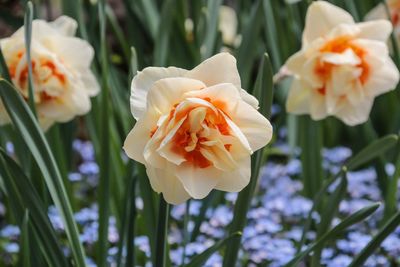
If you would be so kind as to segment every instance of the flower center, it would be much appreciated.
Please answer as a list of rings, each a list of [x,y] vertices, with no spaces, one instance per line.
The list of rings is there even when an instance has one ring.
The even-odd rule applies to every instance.
[[[367,54],[366,50],[352,42],[352,38],[349,36],[342,36],[331,40],[320,48],[320,53],[330,53],[341,54],[349,49],[360,59],[360,63],[354,67],[361,69],[361,73],[358,77],[359,81],[363,84],[368,80],[370,72],[370,68],[368,64],[365,59],[366,54]],[[318,60],[315,66],[314,71],[317,76],[322,80],[324,84],[321,88],[317,89],[318,93],[325,95],[326,91],[325,85],[327,81],[331,79],[332,69],[338,65],[320,60]]]
[[[215,105],[223,107],[225,103],[219,102],[214,103],[208,98],[200,99],[200,103],[191,103],[184,106],[185,102],[174,105],[170,112],[167,120],[169,124],[174,124],[181,123],[171,140],[171,152],[176,154],[195,167],[202,168],[206,168],[214,164],[210,159],[211,155],[218,153],[227,153],[231,150],[232,144],[228,141],[232,132],[226,120],[226,115],[219,109]],[[150,137],[154,136],[158,129],[156,126],[150,133]]]
[[[39,103],[57,99],[61,94],[67,83],[67,79],[65,74],[51,58],[40,57],[31,60],[33,80],[35,87],[35,102]],[[8,63],[10,76],[13,82],[21,91],[24,98],[28,99],[28,63],[22,63],[21,60],[25,54],[24,50],[17,52],[11,59],[9,65]]]

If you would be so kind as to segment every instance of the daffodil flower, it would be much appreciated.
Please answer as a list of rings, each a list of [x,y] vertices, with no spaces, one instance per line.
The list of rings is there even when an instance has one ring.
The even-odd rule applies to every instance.
[[[355,125],[363,123],[368,119],[375,97],[394,89],[399,80],[399,72],[390,57],[386,42],[392,30],[392,24],[386,20],[379,20],[360,23],[355,23],[351,15],[345,11],[325,1],[316,1],[311,4],[307,12],[301,50],[288,59],[286,66],[295,77],[289,93],[286,105],[288,112],[299,114],[310,114],[314,120],[319,120],[331,115],[340,119],[348,125]]]
[[[50,23],[42,20],[33,20],[32,25],[31,62],[33,73],[34,95],[34,101],[40,124],[45,131],[55,122],[66,122],[78,115],[82,115],[88,112],[91,107],[90,97],[96,95],[99,91],[99,85],[90,69],[90,65],[95,52],[89,43],[74,36],[76,31],[77,25],[76,21],[66,16],[62,16]],[[0,44],[9,72],[12,81],[23,97],[28,101],[28,66],[24,36],[24,26],[10,37],[0,40]],[[10,120],[1,101],[0,104],[0,124],[7,124]]]
[[[166,68],[148,67],[134,77],[131,89],[131,111],[137,122],[125,140],[124,149],[129,157],[145,165],[152,188],[157,192],[161,192],[168,203],[179,204],[192,197],[198,199],[206,197],[212,189],[234,192],[242,190],[249,182],[251,169],[250,154],[268,144],[272,135],[272,127],[267,119],[257,111],[258,101],[252,96],[242,89],[235,58],[227,53],[220,53],[191,70],[187,70],[173,67]]]

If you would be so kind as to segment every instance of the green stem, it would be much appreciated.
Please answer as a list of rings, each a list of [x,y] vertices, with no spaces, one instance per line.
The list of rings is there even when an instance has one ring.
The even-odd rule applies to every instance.
[[[33,10],[33,6],[32,2],[29,1],[26,6],[26,11],[24,19],[25,33],[25,40],[26,56],[28,68],[28,81],[29,105],[35,117],[36,117],[35,103],[34,96],[33,74],[31,56],[31,42],[32,30]]]
[[[310,117],[302,117],[299,124],[300,141],[301,151],[301,160],[303,172],[303,178],[304,192],[307,197],[312,199],[320,189],[323,182],[323,176],[321,152],[322,144],[322,131],[320,123],[313,121]]]
[[[399,140],[395,150],[398,154],[397,153],[397,158],[395,164],[395,170],[393,175],[389,181],[388,184],[386,192],[385,205],[383,222],[385,222],[396,212],[397,196],[398,181],[400,174],[400,140]]]
[[[186,254],[186,246],[189,240],[189,236],[188,229],[187,229],[190,216],[190,199],[186,202],[186,206],[184,218],[183,239],[182,245],[183,249],[182,258],[181,262],[181,266],[184,266],[185,262]]]
[[[156,238],[155,259],[154,266],[157,267],[165,267],[166,265],[167,238],[168,230],[169,205],[164,199],[162,195],[160,195],[159,201],[158,218],[157,233]]]
[[[102,109],[101,118],[101,127],[100,138],[101,142],[100,165],[99,195],[98,194],[99,212],[98,249],[97,254],[99,267],[107,267],[108,234],[110,201],[110,143],[109,110],[109,100],[108,61],[108,57],[106,43],[106,27],[105,4],[105,0],[103,0],[98,3],[100,30],[101,58],[102,82],[102,86],[101,105]]]

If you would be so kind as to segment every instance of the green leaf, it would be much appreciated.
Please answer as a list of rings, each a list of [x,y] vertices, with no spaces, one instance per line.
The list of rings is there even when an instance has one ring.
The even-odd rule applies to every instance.
[[[0,48],[0,78],[3,78],[9,82],[11,82],[11,79],[9,74],[8,67],[5,61],[4,56],[2,52],[1,47]]]
[[[217,242],[212,246],[204,251],[200,254],[196,255],[187,265],[184,266],[188,267],[199,267],[203,266],[212,255],[234,239],[237,238],[241,239],[240,238],[242,234],[240,232],[236,232],[225,238]]]
[[[344,197],[347,189],[347,183],[348,185],[346,173],[345,171],[339,184],[335,190],[328,199],[328,201],[323,210],[321,214],[321,221],[317,229],[317,240],[324,235],[329,229],[331,225],[333,219],[337,212],[339,208],[340,203]],[[312,261],[312,266],[319,266],[320,262],[320,258],[322,250],[318,249],[314,253]],[[323,246],[323,243],[320,244]]]
[[[302,165],[302,176],[304,187],[303,189],[305,194],[308,198],[313,198],[321,188],[323,181],[324,175],[322,167],[322,160],[321,151],[323,143],[323,136],[322,127],[321,123],[313,120],[308,115],[300,117],[298,127],[299,125],[299,131],[300,139],[299,141],[302,153],[300,157]]]
[[[211,57],[214,53],[215,46],[217,38],[218,31],[219,13],[219,9],[222,3],[222,0],[207,0],[206,18],[207,18],[206,24],[205,37],[201,47],[201,52],[203,60]]]
[[[379,156],[385,152],[389,149],[395,146],[399,136],[392,134],[383,137],[373,142],[365,148],[358,153],[348,161],[346,165],[349,171],[356,169],[365,163],[366,163],[376,157]]]
[[[122,29],[118,23],[117,19],[112,8],[110,8],[107,4],[106,8],[105,13],[106,11],[107,18],[110,23],[111,28],[113,31],[122,49],[126,62],[130,59],[130,52],[129,45]]]
[[[42,173],[51,196],[62,217],[68,239],[70,243],[73,257],[76,265],[80,267],[85,265],[85,255],[81,244],[79,240],[79,236],[77,227],[73,217],[72,209],[57,165],[46,140],[30,109],[15,88],[11,84],[0,78],[0,96],[7,111],[14,125],[27,145]]]
[[[138,68],[138,60],[136,51],[135,47],[131,47],[130,50],[131,50],[130,67],[130,76],[129,81],[131,81],[133,77],[137,74]]]
[[[160,25],[158,25],[158,30],[155,43],[154,54],[154,64],[157,66],[165,66],[167,63],[168,54],[169,50],[169,39],[171,35],[172,23],[174,15],[176,0],[166,0],[163,6],[161,14]]]
[[[324,235],[314,243],[310,245],[307,249],[297,254],[290,262],[285,265],[285,267],[293,266],[297,266],[298,262],[300,261],[311,252],[316,249],[322,249],[323,245],[326,241],[338,238],[343,231],[349,227],[363,220],[368,217],[377,210],[380,204],[376,203],[363,208],[349,216]]]
[[[31,253],[29,234],[30,236],[29,227],[29,212],[30,211],[26,210],[25,211],[22,223],[21,232],[21,238],[20,242],[21,252],[20,256],[21,266],[26,267],[31,267],[31,256],[30,251]]]
[[[362,266],[365,261],[369,258],[385,239],[399,226],[400,222],[400,212],[397,212],[382,228],[354,259],[349,266],[350,267]]]
[[[262,63],[260,64],[253,94],[258,99],[260,107],[259,108],[259,112],[265,116],[266,118],[270,118],[271,114],[271,108],[273,100],[274,87],[273,82],[273,73],[268,54],[264,54],[264,56],[262,59]]]
[[[383,221],[385,221],[396,212],[397,207],[397,202],[398,182],[400,175],[400,140],[398,140],[397,145],[395,150],[397,154],[395,164],[395,170],[388,183],[388,187],[386,191],[385,202],[384,216]]]
[[[231,234],[238,232],[242,232],[247,220],[246,215],[251,203],[251,200],[254,194],[258,179],[260,169],[262,162],[263,153],[264,149],[260,149],[252,155],[251,168],[251,175],[249,184],[240,192],[236,201],[234,209],[234,214],[232,222],[229,229]],[[267,56],[266,58],[265,54],[260,66],[257,79],[255,83],[254,94],[261,104],[260,111],[264,114],[268,115],[271,109],[273,94],[273,87],[270,63]],[[223,264],[224,267],[235,266],[242,239],[237,235],[227,246]],[[265,102],[265,104],[261,103]]]
[[[33,64],[31,60],[31,43],[32,31],[33,9],[33,5],[31,1],[28,1],[26,7],[26,11],[24,21],[24,27],[25,33],[24,31],[25,40],[26,56],[28,68],[28,80],[29,100],[29,104],[32,111],[36,117],[36,113],[34,95],[33,73],[32,66]]]
[[[159,200],[159,206],[158,211],[156,239],[155,258],[154,267],[165,267],[166,265],[167,248],[168,238],[168,232],[169,210],[169,205],[164,199],[162,195],[160,195]]]
[[[0,173],[5,185],[9,199],[12,200],[12,211],[17,219],[22,222],[25,209],[29,211],[29,219],[33,224],[36,233],[36,238],[40,243],[44,254],[47,261],[50,266],[68,266],[64,255],[60,245],[57,239],[57,235],[52,227],[46,212],[47,207],[45,207],[33,185],[29,179],[25,175],[21,169],[4,151],[0,149]]]
[[[98,239],[97,248],[97,263],[99,267],[107,267],[108,236],[110,203],[110,188],[111,162],[110,122],[109,111],[110,113],[109,98],[109,67],[107,46],[106,39],[106,25],[105,0],[100,0],[98,3],[98,12],[100,28],[100,48],[101,78],[102,76],[101,85],[102,90],[101,95],[100,138],[101,143],[99,157],[99,164],[100,172],[98,193],[99,217]]]

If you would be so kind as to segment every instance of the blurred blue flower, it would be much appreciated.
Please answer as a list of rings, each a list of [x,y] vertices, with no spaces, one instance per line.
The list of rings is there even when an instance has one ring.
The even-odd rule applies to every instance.
[[[352,150],[346,147],[335,147],[333,148],[327,148],[323,149],[322,154],[324,159],[328,160],[331,163],[336,164],[340,164],[347,160],[348,158],[352,156]]]
[[[0,230],[0,236],[4,238],[12,239],[17,238],[20,234],[20,230],[18,226],[12,225],[8,225],[6,226]]]
[[[327,262],[327,267],[346,267],[351,263],[352,259],[350,256],[346,255],[338,255],[331,260]]]
[[[18,243],[8,243],[4,245],[4,251],[11,254],[14,254],[19,252],[19,248],[20,248]]]

